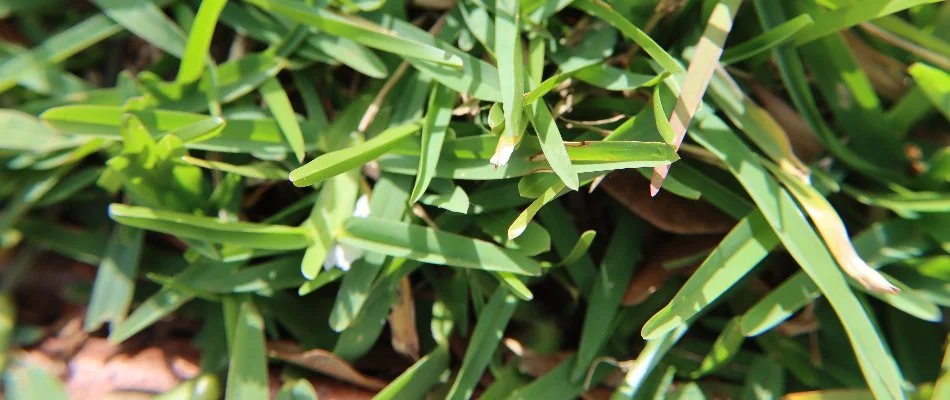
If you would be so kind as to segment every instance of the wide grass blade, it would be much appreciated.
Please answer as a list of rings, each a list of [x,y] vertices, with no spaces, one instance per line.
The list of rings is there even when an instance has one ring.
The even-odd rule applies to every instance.
[[[295,112],[287,95],[280,83],[276,78],[272,77],[264,81],[259,90],[264,101],[274,117],[289,146],[292,150],[299,162],[303,163],[305,148],[304,137]]]
[[[197,81],[202,75],[209,58],[208,54],[214,32],[220,15],[228,0],[210,0],[202,1],[188,36],[178,73],[176,81],[182,83],[189,83]]]
[[[422,137],[419,170],[409,198],[410,203],[416,203],[426,191],[435,173],[448,127],[452,117],[452,108],[455,104],[456,96],[449,88],[439,84],[435,84],[429,99],[427,113],[422,125]]]
[[[302,187],[315,184],[334,176],[359,167],[366,163],[375,159],[390,150],[402,140],[406,139],[420,130],[420,125],[415,123],[391,128],[364,143],[325,154],[292,171],[290,175],[290,180],[295,186]]]
[[[427,263],[502,272],[510,272],[523,275],[538,275],[541,271],[539,264],[532,259],[509,250],[503,249],[483,241],[419,226],[373,218],[349,218],[338,240],[343,243],[367,251],[398,257],[404,257]]]
[[[92,0],[92,2],[102,10],[104,14],[118,23],[124,28],[135,34],[154,46],[178,58],[182,58],[185,52],[186,39],[181,29],[163,13],[161,9],[152,0]]]
[[[230,358],[225,399],[230,400],[234,399],[247,400],[267,398],[269,391],[267,368],[267,358],[264,333],[264,320],[257,308],[250,300],[245,300],[240,303],[240,307],[233,330],[233,338],[230,348]]]
[[[223,222],[218,219],[175,212],[112,203],[109,208],[109,215],[118,222],[130,226],[175,235],[180,237],[217,243],[226,243],[260,249],[281,250],[292,250],[306,248],[310,239],[306,231],[302,228],[276,225],[269,225],[240,222]]]
[[[144,238],[144,231],[137,229],[118,225],[111,236],[102,261],[99,265],[83,327],[88,332],[94,331],[100,328],[102,324],[108,322],[114,326],[124,319],[133,299],[137,274]]]
[[[311,25],[325,32],[346,38],[366,46],[389,52],[403,57],[432,62],[458,68],[462,67],[463,62],[460,58],[441,49],[393,34],[381,27],[358,17],[339,14],[326,9],[309,6],[303,3],[284,0],[247,0],[247,2],[258,6],[264,9],[281,14],[299,23]]]

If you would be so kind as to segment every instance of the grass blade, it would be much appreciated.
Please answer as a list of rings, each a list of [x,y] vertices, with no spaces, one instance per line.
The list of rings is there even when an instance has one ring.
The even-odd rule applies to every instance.
[[[601,351],[612,331],[604,328],[611,324],[620,307],[621,300],[633,274],[632,266],[637,264],[642,255],[637,247],[630,245],[638,242],[644,231],[642,222],[634,220],[629,216],[618,222],[617,228],[614,232],[589,296],[587,313],[585,314],[576,363],[571,373],[571,380],[578,381],[586,375],[596,357]]]
[[[163,11],[152,1],[148,0],[91,0],[94,4],[102,10],[104,14],[118,23],[123,27],[158,48],[178,58],[182,58],[185,51],[185,36],[179,27],[165,15]]]
[[[785,43],[796,35],[800,31],[813,25],[814,21],[810,15],[802,14],[778,25],[764,33],[738,45],[730,47],[724,51],[721,60],[721,65],[726,66],[740,62],[762,53]]]
[[[339,238],[339,242],[367,251],[397,257],[404,257],[427,263],[528,275],[538,275],[541,271],[539,264],[532,259],[509,250],[503,249],[483,241],[419,226],[374,218],[349,218],[344,226],[344,230]]]
[[[942,0],[866,0],[847,5],[828,12],[821,13],[813,16],[814,20],[814,25],[802,31],[795,36],[795,45],[799,46],[842,30],[847,29],[860,23],[889,15],[918,5],[938,2]]]
[[[277,78],[272,77],[264,81],[259,90],[264,101],[274,117],[289,146],[297,158],[298,162],[303,162],[305,149],[304,137],[295,112],[286,93]]]
[[[404,57],[432,62],[458,68],[462,66],[462,60],[456,56],[436,47],[392,34],[381,27],[369,21],[353,16],[341,15],[325,9],[312,7],[303,3],[284,0],[247,0],[247,2],[285,16],[299,23],[311,25],[321,30],[334,35],[343,37],[366,46],[389,52]]]
[[[210,0],[202,1],[187,39],[184,50],[176,81],[180,83],[189,83],[197,81],[201,77],[205,66],[209,59],[209,49],[218,19],[228,0]]]
[[[125,318],[132,301],[135,288],[135,281],[144,238],[144,231],[138,229],[117,225],[109,241],[103,259],[98,268],[83,327],[88,332],[98,330],[106,321],[113,327]]]
[[[196,240],[203,240],[215,243],[225,243],[259,249],[290,250],[305,248],[310,240],[305,230],[295,227],[237,222],[222,222],[218,219],[175,212],[113,203],[109,208],[109,215],[118,222],[133,227],[165,233]]]
[[[508,292],[505,287],[500,286],[495,291],[491,298],[480,313],[458,375],[445,399],[454,400],[471,398],[476,384],[495,353],[504,331],[518,304],[518,300]]]
[[[506,165],[514,150],[523,137],[522,127],[525,84],[524,80],[525,74],[519,25],[520,23],[519,0],[496,0],[495,31],[495,53],[497,58],[500,87],[505,121],[504,130],[498,141],[494,155],[490,158],[490,163],[497,167]]]
[[[241,304],[237,318],[230,350],[230,359],[225,400],[247,400],[268,398],[269,393],[269,384],[267,372],[267,358],[264,333],[264,321],[259,311],[250,300],[244,300]]]
[[[420,125],[414,123],[388,129],[375,137],[359,145],[327,153],[290,172],[290,180],[296,186],[301,187],[313,185],[334,176],[359,167],[387,152],[401,141],[419,131]]]
[[[452,117],[452,108],[455,102],[456,96],[452,90],[440,84],[435,84],[429,99],[427,113],[422,125],[422,141],[418,173],[409,198],[410,203],[418,202],[425,192],[435,173],[448,127]]]

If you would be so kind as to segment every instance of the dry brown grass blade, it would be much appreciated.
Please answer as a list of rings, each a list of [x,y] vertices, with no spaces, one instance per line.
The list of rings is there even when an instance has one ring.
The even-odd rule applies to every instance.
[[[413,360],[418,360],[420,348],[419,338],[416,326],[415,304],[413,298],[410,281],[408,277],[404,277],[400,281],[397,291],[397,301],[394,305],[388,318],[391,332],[391,342],[393,349],[402,354],[407,356]]]
[[[764,109],[770,114],[786,133],[796,156],[805,163],[810,163],[816,160],[824,151],[823,146],[815,133],[804,119],[791,105],[768,89],[752,81],[749,86]]]
[[[359,372],[348,363],[331,352],[320,349],[304,351],[296,344],[287,342],[270,342],[268,346],[268,356],[279,359],[322,374],[365,388],[378,391],[385,387],[387,382],[376,378],[367,376]]]
[[[670,193],[662,193],[654,199],[649,194],[643,184],[646,180],[638,175],[619,172],[610,173],[602,182],[601,186],[606,192],[632,212],[651,224],[664,231],[682,234],[706,234],[723,233],[729,230],[736,223],[733,219],[708,203],[701,201],[695,201],[683,198]]]
[[[670,120],[675,136],[673,144],[678,148],[685,137],[686,131],[699,107],[714,72],[719,63],[728,34],[732,28],[734,17],[742,0],[723,0],[716,5],[710,17],[702,37],[696,47],[695,55],[689,65],[681,93],[673,110]],[[670,164],[655,167],[651,181],[650,189],[651,196],[656,196],[669,172]]]

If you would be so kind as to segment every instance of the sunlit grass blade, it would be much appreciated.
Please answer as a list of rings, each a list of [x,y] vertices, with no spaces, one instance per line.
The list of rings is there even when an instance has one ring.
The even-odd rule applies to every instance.
[[[762,34],[742,43],[728,48],[724,51],[720,62],[724,66],[740,62],[769,50],[785,43],[801,30],[810,27],[814,22],[813,18],[807,14],[803,14],[782,23]]]
[[[950,73],[923,63],[915,63],[908,68],[909,73],[927,98],[947,119],[950,119]]]
[[[494,154],[490,161],[495,167],[507,165],[512,153],[523,137],[522,125],[524,105],[525,77],[521,39],[519,26],[520,22],[519,0],[496,0],[495,5],[496,10],[495,21],[495,53],[497,58],[499,78],[505,124],[503,133],[499,138]]]
[[[577,353],[577,361],[571,373],[571,379],[577,381],[585,377],[594,359],[601,351],[604,345],[613,332],[604,328],[611,324],[620,307],[624,293],[633,274],[634,267],[642,255],[638,248],[629,244],[639,242],[643,234],[644,224],[629,216],[619,220],[591,289]]]
[[[291,151],[276,122],[271,119],[226,119],[226,125],[219,134],[204,141],[186,143],[185,147],[205,150],[246,153],[286,153]],[[41,118],[57,130],[78,135],[107,138],[113,141],[121,138],[119,127],[125,112],[120,107],[108,106],[85,106],[78,105],[53,108],[42,114]],[[155,133],[175,131],[208,119],[211,116],[166,110],[131,111],[130,113],[138,117],[149,131]],[[304,137],[308,143],[314,142],[313,136]],[[305,132],[315,133],[311,130],[305,128]]]
[[[897,221],[887,221],[873,225],[854,238],[853,242],[861,257],[873,267],[878,268],[891,263],[920,256],[933,247],[911,221]],[[742,331],[748,336],[757,335],[786,320],[812,300],[820,295],[818,289],[804,272],[798,272],[773,290],[746,311],[741,320]]]
[[[510,294],[505,287],[498,287],[479,315],[478,321],[473,331],[460,371],[446,397],[451,400],[467,399],[472,397],[475,386],[495,353],[504,331],[518,304],[518,300]]]
[[[349,218],[338,240],[345,244],[368,251],[392,256],[409,258],[428,263],[529,275],[540,275],[540,266],[533,259],[479,240],[415,225],[372,218]]]
[[[306,231],[302,228],[276,225],[269,225],[240,222],[223,222],[218,219],[175,212],[118,204],[112,204],[109,208],[109,215],[118,222],[130,226],[175,235],[180,237],[217,243],[227,243],[261,249],[286,250],[300,249],[306,247],[310,239]]]
[[[561,134],[548,107],[542,100],[528,106],[528,116],[538,135],[542,150],[551,168],[566,186],[572,190],[578,190],[579,184],[579,179],[565,147]]]
[[[182,58],[185,51],[185,36],[181,29],[163,13],[161,9],[153,1],[147,0],[91,0],[105,14],[131,32],[140,37],[152,45],[178,58]]]
[[[665,69],[674,74],[681,74],[685,72],[672,56],[671,56],[649,36],[612,8],[609,4],[602,0],[575,0],[571,5],[607,22],[614,26],[636,43]]]
[[[828,267],[834,264],[834,260],[789,194],[783,190],[775,180],[770,177],[749,149],[735,137],[727,125],[715,117],[710,117],[703,121],[701,129],[693,133],[692,137],[726,163],[730,170],[744,186],[785,246],[803,269],[827,297],[845,328],[866,380],[872,391],[880,395],[900,398],[903,394],[901,374],[865,311],[839,271]]]
[[[622,383],[613,393],[610,400],[617,400],[630,399],[634,398],[640,390],[647,377],[659,363],[660,361],[673,346],[686,332],[687,326],[683,325],[652,340],[647,341],[646,345],[637,357],[634,366],[627,371]]]
[[[295,186],[302,187],[312,185],[331,177],[359,167],[385,153],[397,144],[420,130],[420,125],[415,123],[405,125],[388,129],[364,143],[325,154],[292,171],[290,175],[290,180]]]
[[[779,242],[778,237],[774,235],[761,213],[756,211],[739,222],[713,251],[680,289],[676,296],[644,325],[641,333],[644,338],[654,339],[690,321],[709,305],[733,287],[739,279],[749,273]]]
[[[454,67],[462,67],[462,60],[456,56],[438,48],[393,34],[367,20],[357,17],[338,14],[326,9],[312,7],[303,3],[284,0],[246,0],[247,2],[258,6],[264,9],[281,14],[297,22],[311,25],[326,32],[349,39],[366,46],[393,53],[400,56],[443,64]]]
[[[293,151],[298,161],[302,163],[304,159],[305,146],[304,137],[295,112],[286,93],[278,80],[272,77],[264,81],[259,90],[264,101],[273,115],[283,134],[289,146]]]
[[[102,261],[98,269],[84,323],[84,330],[91,332],[100,328],[102,324],[107,322],[114,326],[124,319],[133,299],[135,284],[144,237],[144,231],[138,229],[117,225],[111,237]]]
[[[847,29],[860,23],[892,14],[918,5],[938,2],[942,0],[867,0],[859,2],[852,3],[834,10],[813,15],[814,25],[800,32],[795,37],[795,45],[802,45],[842,30]]]
[[[673,144],[678,150],[685,137],[688,128],[701,103],[714,72],[718,65],[727,37],[733,26],[733,20],[743,0],[725,0],[716,4],[708,20],[702,37],[696,46],[695,53],[690,62],[682,88],[677,94],[679,97],[672,111],[670,122],[674,135]],[[670,169],[670,165],[655,167],[651,179],[651,195],[656,196],[668,174]],[[664,66],[668,71],[670,67]]]
[[[268,398],[269,384],[267,370],[267,355],[265,346],[264,325],[264,320],[257,308],[248,298],[240,303],[240,309],[233,330],[233,339],[231,343],[226,393],[224,398],[229,400],[236,399],[246,400]]]
[[[187,39],[176,79],[179,83],[188,83],[195,82],[201,77],[207,63],[209,50],[214,32],[220,15],[228,0],[211,0],[209,1],[202,1]]]
[[[226,172],[250,178],[266,180],[282,180],[286,179],[288,172],[275,165],[266,162],[262,162],[245,165],[237,165],[216,161],[206,160],[185,156],[182,161],[202,168]]]
[[[417,202],[426,191],[435,173],[448,127],[452,117],[452,110],[457,96],[451,89],[439,84],[435,84],[432,89],[425,118],[422,125],[422,137],[419,170],[409,200],[412,204]]]
[[[874,270],[858,255],[850,241],[849,236],[843,222],[829,202],[812,187],[807,185],[794,177],[787,176],[785,172],[767,163],[763,163],[798,201],[809,216],[840,267],[850,276],[870,290],[883,293],[895,294],[900,291],[891,284],[879,273]]]

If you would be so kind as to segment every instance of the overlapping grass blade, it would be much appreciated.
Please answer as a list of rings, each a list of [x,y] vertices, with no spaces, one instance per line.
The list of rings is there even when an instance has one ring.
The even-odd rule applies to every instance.
[[[186,39],[181,29],[163,13],[159,6],[150,0],[92,0],[93,3],[101,9],[103,13],[126,29],[145,40],[152,45],[178,58],[182,58],[185,52]]]
[[[202,1],[192,26],[186,42],[176,81],[182,83],[189,83],[197,81],[201,76],[209,59],[208,54],[214,32],[220,15],[228,0],[212,0],[210,1]]]

